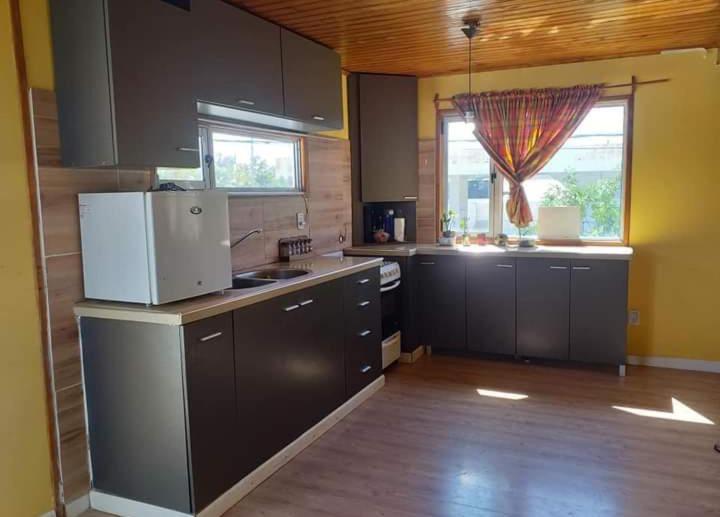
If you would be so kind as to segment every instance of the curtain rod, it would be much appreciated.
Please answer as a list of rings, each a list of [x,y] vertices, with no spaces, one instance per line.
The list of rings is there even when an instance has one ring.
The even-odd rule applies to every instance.
[[[605,85],[604,84],[603,89],[621,88],[632,87],[632,93],[634,94],[636,87],[642,85],[654,84],[670,82],[672,80],[669,78],[665,78],[643,81],[637,81],[634,75],[630,83],[625,83]],[[436,94],[434,98],[434,101],[436,105],[441,102],[449,102],[453,100],[453,97],[441,98]]]

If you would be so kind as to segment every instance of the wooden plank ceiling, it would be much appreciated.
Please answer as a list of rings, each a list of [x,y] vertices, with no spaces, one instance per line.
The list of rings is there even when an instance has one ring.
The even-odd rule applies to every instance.
[[[467,71],[467,40],[460,30],[466,17],[481,17],[481,31],[473,41],[473,69],[480,71],[592,60],[656,53],[661,50],[694,47],[716,47],[720,41],[720,0],[384,0],[231,0],[238,5],[335,49],[342,55],[343,67],[349,71],[407,74],[423,76]]]

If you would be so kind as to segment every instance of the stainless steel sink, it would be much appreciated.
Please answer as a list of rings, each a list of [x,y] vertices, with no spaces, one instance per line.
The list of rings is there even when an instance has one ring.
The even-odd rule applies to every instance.
[[[242,274],[241,276],[245,278],[260,279],[279,280],[290,279],[306,275],[311,272],[307,270],[283,268],[276,268],[272,269],[265,269]]]
[[[260,287],[275,283],[275,280],[270,280],[254,278],[250,278],[239,276],[235,276],[232,280],[232,289],[244,289]]]
[[[270,268],[242,273],[234,274],[232,279],[233,283],[232,289],[247,289],[260,287],[270,285],[279,281],[290,279],[305,275],[311,272],[307,270],[283,268]]]

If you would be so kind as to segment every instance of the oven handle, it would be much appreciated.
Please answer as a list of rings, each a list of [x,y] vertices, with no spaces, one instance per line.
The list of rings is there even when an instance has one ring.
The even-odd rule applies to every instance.
[[[381,293],[385,293],[393,290],[400,286],[401,281],[397,280],[392,284],[388,286],[383,287],[379,288]]]

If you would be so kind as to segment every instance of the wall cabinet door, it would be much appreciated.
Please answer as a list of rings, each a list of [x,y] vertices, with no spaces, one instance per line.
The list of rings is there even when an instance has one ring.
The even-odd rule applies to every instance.
[[[360,125],[360,139],[359,144],[360,154],[362,202],[386,202],[416,200],[418,195],[417,83],[416,77],[371,74],[358,74],[357,90]]]
[[[486,353],[514,355],[516,350],[516,260],[512,258],[470,258],[467,262],[467,336],[468,350]]]
[[[291,442],[343,402],[345,393],[344,354],[342,322],[342,288],[339,282],[331,282],[234,311],[236,389],[239,424],[238,439],[241,445],[238,462],[243,477]]]
[[[198,512],[223,493],[240,479],[236,461],[238,446],[242,444],[238,441],[235,396],[235,373],[232,313],[227,313],[184,326],[183,331],[185,357],[187,401],[187,413],[191,452],[190,465],[192,475],[193,499],[194,511]]]
[[[626,261],[572,260],[571,274],[570,339],[570,359],[577,361],[617,364],[624,364],[626,359],[627,301],[628,265]]]
[[[517,354],[521,356],[552,359],[568,359],[569,355],[570,266],[570,261],[566,259],[527,258],[517,260]]]
[[[466,282],[465,259],[460,257],[440,256],[423,256],[417,258],[417,285],[421,300],[421,328],[422,344],[442,349],[466,350]]]
[[[340,56],[330,49],[285,29],[281,29],[283,78],[286,116],[327,128],[342,129],[343,123],[341,73]]]
[[[194,32],[194,56],[195,98],[202,101],[279,115],[283,115],[282,66],[281,57],[280,27],[221,0],[203,0],[192,4]]]
[[[63,162],[68,166],[199,167],[199,158],[196,102],[193,96],[192,31],[192,17],[188,10],[163,0],[117,0],[97,1],[75,0],[52,0],[51,7],[54,58]]]

